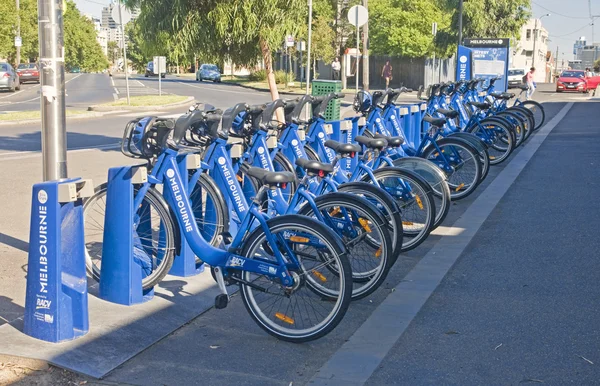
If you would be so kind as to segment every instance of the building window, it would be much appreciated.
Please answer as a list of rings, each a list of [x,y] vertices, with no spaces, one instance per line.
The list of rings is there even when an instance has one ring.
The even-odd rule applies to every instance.
[[[528,57],[532,57],[533,53],[533,51],[531,50],[525,50],[525,56]]]
[[[531,40],[531,29],[527,29],[526,32],[526,40]]]

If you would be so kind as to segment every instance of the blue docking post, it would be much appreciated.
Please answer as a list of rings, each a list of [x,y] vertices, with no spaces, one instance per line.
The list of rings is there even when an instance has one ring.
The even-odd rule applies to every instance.
[[[99,287],[99,298],[115,303],[126,305],[131,305],[140,303],[150,300],[154,293],[154,289],[142,290],[142,280],[147,274],[147,270],[152,258],[148,253],[151,248],[145,240],[152,230],[148,228],[150,222],[138,217],[140,213],[150,216],[150,211],[144,208],[145,203],[140,204],[140,210],[134,210],[134,184],[142,183],[147,181],[147,171],[145,166],[123,166],[109,169],[103,242],[101,273]],[[140,225],[134,228],[134,218]]]
[[[410,133],[415,148],[419,148],[421,141],[421,113],[420,104],[411,105],[410,109],[411,115],[411,121],[412,121]]]
[[[182,236],[180,251],[175,257],[172,267],[169,272],[171,275],[183,277],[187,277],[196,275],[204,271],[204,263],[196,264],[196,257],[186,240]],[[180,175],[184,176],[182,189],[186,190],[189,198],[193,194],[194,188],[196,184],[196,180],[192,181],[184,177],[188,176],[190,170],[194,170],[199,169],[201,160],[199,154],[181,154],[177,158]],[[204,216],[215,212],[207,209],[206,213],[202,213],[201,209],[195,216]],[[202,198],[202,192],[197,192],[198,197],[194,202]],[[185,234],[184,230],[180,228],[180,234]],[[205,203],[208,205],[212,205],[212,203]],[[216,221],[214,218],[212,222]],[[206,220],[210,222],[208,218]]]
[[[50,181],[33,185],[27,280],[24,322],[24,333],[34,338],[53,343],[70,340],[86,334],[89,328],[87,281],[85,266],[85,246],[82,198],[93,195],[92,181],[77,178],[60,181]]]
[[[406,141],[410,146],[415,147],[414,140],[412,135],[413,129],[413,120],[411,110],[411,105],[401,105],[400,108],[400,115],[402,118],[401,123],[402,121],[402,126],[406,137]],[[405,114],[403,115],[403,111]]]

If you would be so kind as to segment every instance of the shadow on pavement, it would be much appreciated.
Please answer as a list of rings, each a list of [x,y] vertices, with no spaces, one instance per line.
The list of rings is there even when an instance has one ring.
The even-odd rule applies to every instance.
[[[4,233],[0,232],[0,244],[4,244],[20,250],[24,252],[28,252],[29,244],[25,241],[11,236]]]
[[[67,145],[69,150],[81,148],[88,148],[102,146],[115,145],[114,148],[100,149],[106,151],[120,151],[117,147],[122,138],[118,137],[112,137],[103,135],[72,132],[67,132]],[[41,151],[41,133],[37,130],[36,132],[24,133],[17,136],[0,136],[0,150],[19,151]]]

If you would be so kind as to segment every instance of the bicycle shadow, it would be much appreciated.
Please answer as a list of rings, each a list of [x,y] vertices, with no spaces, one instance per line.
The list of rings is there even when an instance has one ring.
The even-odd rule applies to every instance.
[[[22,323],[22,318],[24,314],[24,307],[20,305],[13,302],[13,299],[3,295],[0,295],[0,326],[7,324],[17,325],[20,319]]]

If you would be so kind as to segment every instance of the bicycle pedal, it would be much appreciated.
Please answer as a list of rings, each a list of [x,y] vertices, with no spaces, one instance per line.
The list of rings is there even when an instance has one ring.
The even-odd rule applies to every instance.
[[[218,309],[223,309],[227,307],[228,303],[228,296],[225,294],[220,294],[215,297],[215,308]]]

